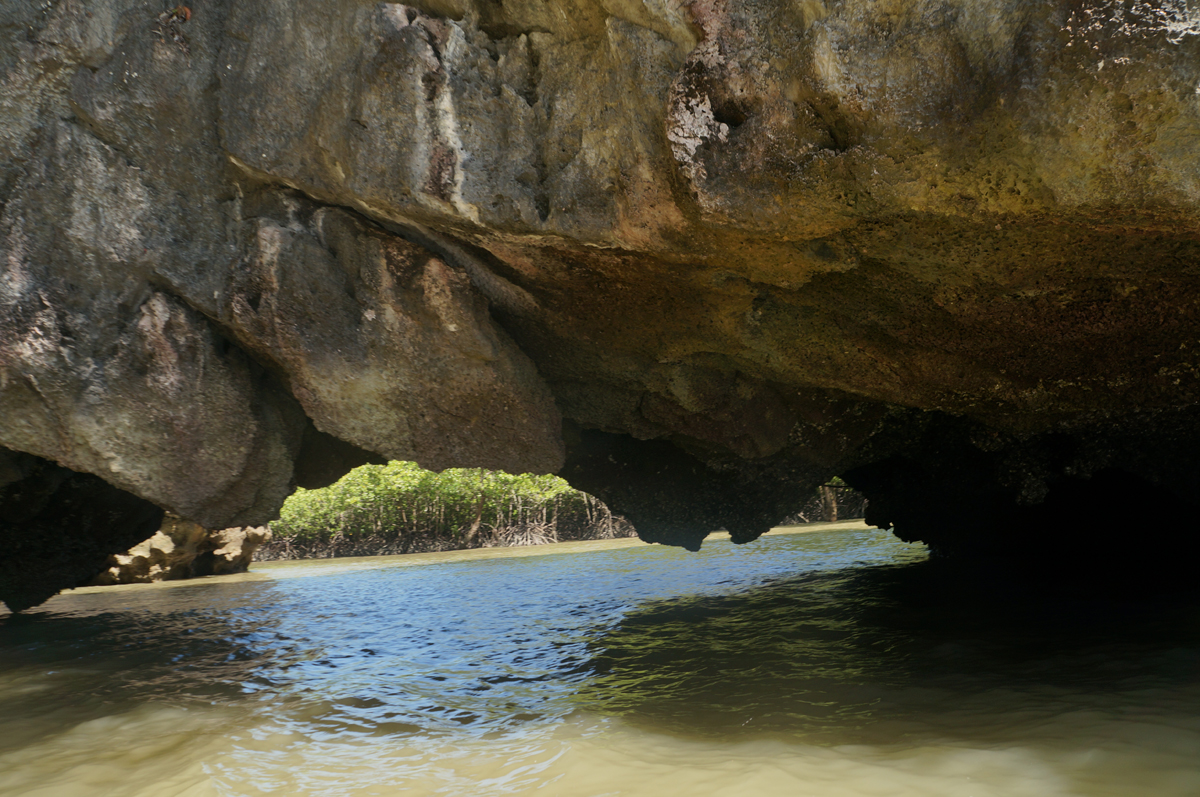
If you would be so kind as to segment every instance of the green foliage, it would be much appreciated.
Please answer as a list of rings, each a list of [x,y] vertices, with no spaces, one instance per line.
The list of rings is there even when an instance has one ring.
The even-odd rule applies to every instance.
[[[270,524],[274,539],[267,552],[270,557],[359,555],[554,541],[562,537],[614,536],[614,526],[621,525],[599,501],[570,487],[564,480],[554,476],[515,475],[478,469],[450,469],[436,474],[409,462],[391,462],[383,466],[370,465],[357,468],[330,487],[317,490],[298,489],[283,506],[280,519]],[[590,526],[599,526],[591,533],[578,533]]]

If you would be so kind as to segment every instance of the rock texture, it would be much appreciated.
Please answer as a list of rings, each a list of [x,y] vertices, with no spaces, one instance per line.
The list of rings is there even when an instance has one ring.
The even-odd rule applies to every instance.
[[[749,540],[793,509],[827,476],[889,462],[858,481],[896,507],[895,474],[911,463],[935,487],[942,455],[970,470],[1020,506],[1039,506],[1057,481],[1117,469],[1190,503],[1200,476],[1194,458],[1200,307],[1200,27],[1186,3],[1100,0],[671,0],[428,0],[412,5],[343,0],[197,0],[187,20],[144,0],[63,0],[39,6],[4,0],[0,19],[0,446],[58,463],[213,528],[267,521],[295,482],[317,484],[370,457],[412,458],[429,467],[478,466],[563,473],[631,518],[646,539],[695,547],[717,525]],[[1155,463],[1158,445],[1172,451],[1168,466]]]
[[[103,586],[175,580],[214,575],[226,575],[246,572],[258,548],[271,539],[271,533],[267,527],[232,528],[221,530],[208,530],[197,524],[168,515],[153,536],[123,553],[109,557],[108,568],[89,583],[94,586]]]

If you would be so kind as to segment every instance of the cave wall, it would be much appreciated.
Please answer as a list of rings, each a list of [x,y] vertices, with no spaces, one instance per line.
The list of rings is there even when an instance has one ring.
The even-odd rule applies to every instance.
[[[429,0],[411,5],[345,0],[207,0],[184,15],[141,0],[0,1],[0,446],[102,480],[122,492],[212,528],[265,523],[295,484],[324,484],[352,465],[378,458],[564,474],[630,515],[646,539],[694,547],[718,525],[748,541],[799,505],[810,486],[851,471],[886,505],[904,467],[860,469],[936,456],[938,436],[1016,452],[1066,436],[1076,448],[1121,450],[1126,473],[1183,496],[1192,470],[1200,317],[1200,28],[1184,4],[997,0],[698,0],[682,3],[653,0]],[[1022,478],[1035,484],[1054,457],[1038,454]],[[1164,445],[1174,459],[1162,469],[1149,452]],[[1049,495],[1014,487],[1009,503]]]
[[[0,598],[11,611],[20,611],[45,601],[62,589],[85,584],[106,567],[109,554],[127,548],[154,534],[163,519],[163,510],[148,501],[120,490],[94,475],[77,473],[30,455],[0,450],[0,552]]]

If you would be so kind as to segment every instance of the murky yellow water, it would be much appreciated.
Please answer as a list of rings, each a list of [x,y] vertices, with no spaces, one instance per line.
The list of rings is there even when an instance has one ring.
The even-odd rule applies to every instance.
[[[640,544],[584,544],[550,550],[497,551],[259,566],[257,575],[176,586],[79,591],[61,596],[28,615],[0,618],[0,795],[664,795],[1200,795],[1200,611],[1194,601],[1116,599],[943,574],[921,551],[880,532],[845,526],[829,532],[770,536],[746,547],[712,540],[699,555]]]

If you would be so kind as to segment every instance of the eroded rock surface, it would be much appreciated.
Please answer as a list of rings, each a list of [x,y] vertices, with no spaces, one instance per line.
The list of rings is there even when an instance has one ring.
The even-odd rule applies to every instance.
[[[562,472],[630,517],[647,539],[695,547],[717,525],[752,540],[832,473],[859,472],[863,489],[895,507],[896,462],[936,461],[943,429],[948,452],[975,449],[1016,464],[985,470],[1007,501],[1037,507],[1060,476],[1084,480],[1120,454],[1126,473],[1189,501],[1194,480],[1200,334],[1200,27],[1186,4],[994,0],[692,0],[427,1],[414,5],[338,0],[207,0],[163,37],[158,6],[135,0],[63,0],[41,7],[0,4],[0,445],[100,477],[121,490],[214,528],[268,521],[294,483],[318,484],[371,457],[409,458],[435,468],[453,465]],[[1161,469],[1148,451],[1167,442],[1173,459]]]
[[[109,557],[106,569],[88,584],[95,586],[104,586],[185,579],[213,575],[226,575],[246,572],[258,548],[271,539],[268,527],[253,527],[210,530],[192,522],[168,515],[153,536],[124,552]]]

